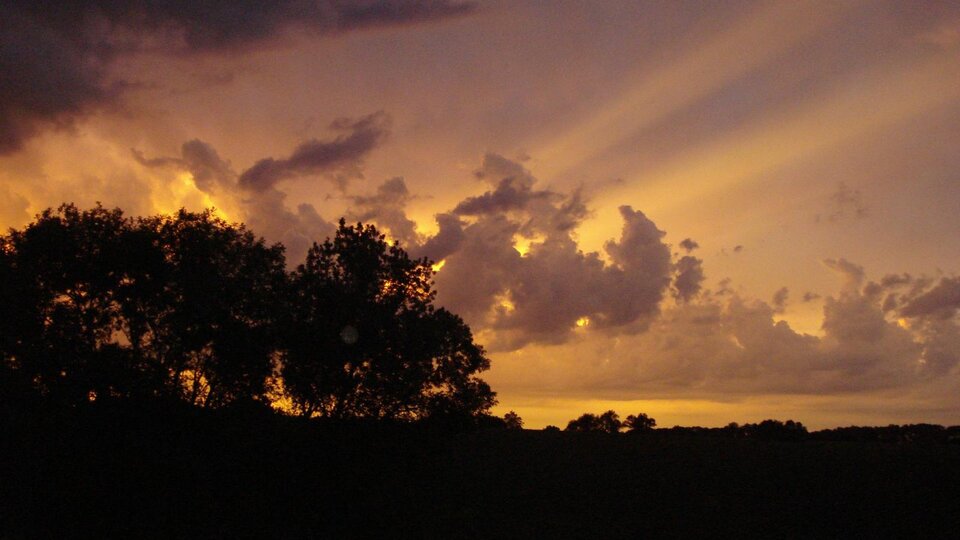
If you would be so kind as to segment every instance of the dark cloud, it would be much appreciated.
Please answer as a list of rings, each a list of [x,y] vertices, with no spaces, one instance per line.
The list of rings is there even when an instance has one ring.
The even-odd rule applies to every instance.
[[[472,13],[473,3],[444,0],[248,0],[207,2],[188,0],[78,0],[67,2],[52,0],[5,0],[0,8],[0,155],[18,150],[26,140],[49,127],[70,127],[76,118],[115,103],[129,83],[112,78],[110,67],[118,58],[143,50],[165,54],[235,54],[276,41],[292,29],[314,34],[331,34],[360,29],[425,22]]]
[[[810,291],[806,291],[802,297],[802,301],[807,303],[818,299],[822,297],[817,293]]]
[[[558,198],[557,194],[547,191],[533,191],[530,186],[511,177],[502,179],[493,192],[489,191],[480,196],[470,197],[459,203],[453,211],[454,214],[469,216],[500,213],[525,209],[530,202],[538,199],[543,200],[554,200]]]
[[[427,257],[437,263],[460,249],[465,239],[464,222],[458,217],[452,214],[445,213],[434,216],[439,228],[437,234],[427,239],[423,245],[417,248],[418,254]]]
[[[239,176],[239,184],[241,188],[255,192],[261,192],[274,186],[282,180],[303,175],[328,174],[346,169],[358,170],[363,157],[382,142],[388,134],[390,121],[389,115],[381,111],[356,120],[340,119],[331,124],[331,129],[346,132],[330,141],[310,140],[298,146],[290,156],[282,159],[270,158],[261,159]]]
[[[512,183],[529,188],[537,181],[528,170],[524,168],[522,164],[495,153],[487,153],[484,157],[481,166],[474,172],[474,176],[479,179],[487,182],[494,187],[499,186],[504,180],[508,180]]]
[[[865,277],[865,273],[863,267],[855,264],[841,257],[838,259],[826,259],[822,261],[824,265],[842,276],[844,281],[845,291],[858,290]]]
[[[240,185],[240,178],[232,169],[229,162],[223,159],[211,144],[195,139],[182,144],[180,157],[164,157],[148,158],[136,149],[132,150],[135,160],[147,168],[170,168],[189,173],[197,189],[209,194],[215,194],[219,200],[240,211],[242,220],[256,233],[273,242],[280,241],[286,246],[288,265],[298,264],[308,248],[314,241],[321,241],[335,232],[335,225],[321,217],[312,205],[300,203],[294,211],[286,207],[287,194],[272,186],[256,191],[243,190]]]
[[[740,253],[744,250],[744,246],[740,245],[736,245],[733,249],[733,252],[736,254]]]
[[[906,317],[919,317],[926,316],[946,319],[954,316],[960,308],[960,277],[942,278],[937,285],[922,294],[911,299],[901,310],[901,314]]]
[[[140,150],[132,149],[135,160],[142,165],[150,168],[165,167],[174,167],[189,172],[198,189],[207,193],[213,193],[217,186],[230,187],[236,183],[236,174],[230,169],[230,163],[221,159],[218,153],[210,144],[197,139],[182,143],[180,158],[167,157],[146,159]]]
[[[287,264],[292,267],[301,262],[308,248],[315,242],[320,242],[328,237],[332,237],[336,230],[336,225],[320,216],[311,204],[299,204],[294,212],[285,205],[286,194],[276,189],[269,189],[263,192],[247,197],[242,200],[247,225],[254,231],[272,241],[281,241],[286,248]]]
[[[385,181],[372,196],[356,196],[350,197],[354,205],[347,217],[352,221],[374,222],[407,249],[416,248],[421,242],[420,236],[416,231],[416,223],[407,217],[404,206],[414,197],[409,193],[403,178],[397,177]]]
[[[694,298],[700,291],[705,277],[702,265],[702,260],[693,256],[687,255],[680,258],[676,263],[675,274],[673,284],[673,294],[675,299],[679,302],[688,302]]]
[[[77,44],[71,35],[53,30],[23,12],[18,3],[11,4],[6,2],[0,8],[0,109],[0,155],[20,149],[24,141],[48,127],[70,127],[75,117],[112,101],[118,94],[120,87],[107,79],[105,72],[105,57]]]
[[[698,248],[699,248],[699,244],[695,241],[690,238],[686,238],[678,245],[688,253],[689,253]]]
[[[886,275],[881,279],[880,284],[885,288],[890,289],[910,284],[913,280],[912,276],[906,272],[902,274],[890,274]]]
[[[771,304],[775,313],[780,314],[784,313],[789,295],[789,289],[784,286],[777,290],[774,294],[772,298]]]
[[[824,217],[817,213],[815,221],[820,222],[824,219],[828,222],[837,222],[846,219],[860,219],[867,216],[868,210],[862,199],[862,195],[859,189],[851,189],[845,183],[840,182],[836,190],[829,196],[830,206]]]

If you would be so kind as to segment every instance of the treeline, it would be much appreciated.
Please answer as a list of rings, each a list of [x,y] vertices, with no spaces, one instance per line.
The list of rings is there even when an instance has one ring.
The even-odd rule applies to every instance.
[[[568,423],[564,431],[571,432],[653,434],[665,436],[705,437],[786,441],[831,441],[899,443],[951,443],[960,444],[960,426],[946,426],[931,424],[888,425],[884,427],[852,426],[810,432],[802,423],[791,420],[784,421],[769,419],[756,423],[739,424],[735,422],[717,428],[675,426],[668,428],[656,428],[656,420],[643,413],[628,416],[623,422],[615,411],[609,410],[601,414],[586,413]],[[557,426],[548,426],[545,431],[561,431]]]
[[[495,402],[495,393],[476,375],[489,367],[489,361],[461,317],[433,305],[431,260],[413,259],[397,244],[389,245],[373,226],[340,224],[335,236],[311,247],[304,262],[289,272],[282,244],[269,245],[242,225],[226,223],[211,211],[128,218],[119,209],[62,207],[41,213],[33,223],[0,237],[0,405],[9,406],[32,403],[65,408],[109,400],[173,401],[203,408],[221,408],[240,404],[275,405],[295,414],[314,417],[410,420],[446,416],[474,417],[485,414]]]

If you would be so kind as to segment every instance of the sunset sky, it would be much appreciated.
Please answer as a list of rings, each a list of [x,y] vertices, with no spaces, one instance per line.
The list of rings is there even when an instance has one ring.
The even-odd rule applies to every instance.
[[[298,264],[310,242],[330,236],[339,217],[374,223],[413,254],[437,261],[438,302],[464,317],[493,361],[484,377],[499,394],[498,414],[515,409],[530,427],[560,425],[584,412],[649,413],[662,425],[708,425],[792,418],[812,427],[920,422],[960,423],[960,3],[916,1],[704,2],[443,0],[292,0],[221,3],[90,0],[71,2],[0,0],[0,227],[23,227],[39,210],[65,202],[119,206],[132,216],[215,206],[222,216],[286,246],[289,265]]]

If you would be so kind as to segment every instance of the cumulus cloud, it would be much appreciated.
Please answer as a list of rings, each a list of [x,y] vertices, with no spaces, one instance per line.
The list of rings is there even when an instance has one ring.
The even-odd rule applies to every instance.
[[[705,277],[702,265],[702,260],[693,256],[687,255],[682,257],[677,261],[673,285],[673,293],[678,302],[688,302],[694,298],[700,291]]]
[[[82,0],[70,2],[13,0],[4,2],[0,25],[0,69],[5,81],[0,87],[0,155],[18,150],[25,141],[48,127],[69,127],[73,121],[89,112],[116,104],[129,83],[113,76],[110,69],[117,59],[141,51],[178,55],[205,54],[236,54],[274,42],[293,29],[312,34],[332,34],[361,29],[426,22],[467,14],[474,10],[473,3],[444,0],[363,0],[352,2],[333,0],[245,0],[237,2],[198,2],[187,0],[118,2],[110,0]]]
[[[282,242],[286,247],[289,265],[297,264],[311,244],[332,235],[336,228],[334,223],[321,217],[311,204],[300,204],[294,209],[287,208],[287,194],[271,185],[252,191],[242,188],[241,176],[234,172],[229,162],[221,158],[213,146],[203,141],[195,139],[182,144],[180,156],[148,158],[134,148],[133,154],[136,161],[145,167],[176,170],[189,173],[191,180],[200,191],[214,196],[217,204],[230,210],[234,218],[243,221],[257,234],[263,236],[269,240]]]
[[[491,331],[489,346],[495,349],[515,349],[532,342],[562,343],[579,328],[641,330],[657,312],[675,270],[668,245],[663,242],[664,233],[641,212],[625,205],[619,209],[624,223],[619,239],[608,241],[604,247],[606,261],[598,252],[585,253],[578,248],[573,232],[590,213],[580,189],[567,194],[537,188],[538,180],[519,163],[495,154],[487,154],[475,175],[493,188],[482,194],[464,199],[449,212],[437,216],[439,233],[412,246],[412,250],[445,263],[437,278],[440,303],[462,315],[477,329]],[[699,263],[683,262],[684,276],[680,282],[685,295],[693,295],[700,285]],[[377,196],[378,208],[390,207]]]
[[[414,248],[420,244],[422,240],[416,230],[416,223],[405,214],[405,206],[414,197],[409,191],[403,178],[397,177],[388,180],[378,187],[375,194],[368,196],[359,195],[350,197],[354,207],[347,216],[348,220],[365,222],[373,221],[394,239],[400,241],[401,245]]]
[[[344,172],[348,175],[358,176],[362,159],[385,139],[389,131],[390,117],[385,113],[380,111],[356,120],[340,119],[331,124],[330,128],[344,133],[329,141],[322,141],[315,139],[302,143],[286,158],[263,158],[239,175],[239,184],[241,188],[255,192],[262,192],[273,187],[282,180],[300,176]],[[341,175],[338,180],[342,188],[346,177]]]
[[[911,299],[901,310],[901,314],[906,317],[921,317],[925,316],[946,319],[952,318],[960,308],[960,276],[951,278],[942,278],[936,286]]]
[[[518,387],[528,386],[574,394],[621,399],[688,396],[720,398],[760,393],[777,394],[838,394],[916,388],[937,385],[943,377],[957,377],[960,364],[960,328],[955,317],[944,319],[940,314],[919,316],[908,324],[884,312],[879,298],[872,298],[843,284],[838,294],[825,297],[822,336],[799,333],[785,321],[776,321],[776,305],[735,294],[721,295],[702,294],[696,301],[665,307],[644,332],[597,339],[582,334],[561,347],[542,345],[525,349],[522,356],[501,355],[502,376]]]

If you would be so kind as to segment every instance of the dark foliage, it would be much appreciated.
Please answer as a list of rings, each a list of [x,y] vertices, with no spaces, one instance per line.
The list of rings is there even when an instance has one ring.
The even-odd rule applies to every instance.
[[[907,442],[783,441],[738,437],[676,435],[670,430],[655,430],[643,437],[504,429],[452,433],[419,423],[363,419],[309,419],[277,415],[251,404],[199,409],[180,401],[165,404],[150,402],[98,402],[70,408],[0,411],[0,536],[12,538],[635,538],[952,538],[960,526],[960,445]]]
[[[653,430],[656,425],[656,420],[644,413],[640,413],[637,415],[628,415],[623,424],[630,432],[645,432]]]
[[[598,416],[590,413],[584,414],[578,418],[569,422],[565,431],[616,433],[620,431],[622,424],[617,413],[612,410],[609,410]]]
[[[373,226],[347,226],[342,219],[335,237],[310,248],[306,261],[292,274],[291,321],[286,338],[283,377],[296,409],[303,414],[338,418],[354,416],[415,419],[435,415],[458,415],[487,410],[495,402],[487,384],[472,375],[490,366],[481,348],[474,343],[469,329],[459,316],[433,306],[432,271],[429,260],[411,260],[397,244],[389,246]]]
[[[283,246],[266,244],[241,225],[227,224],[211,211],[129,219],[121,211],[96,208],[85,211],[66,205],[41,213],[33,224],[0,237],[0,396],[5,401],[37,399],[51,406],[68,407],[101,400],[179,400],[195,406],[216,408],[246,402],[265,404],[273,397],[288,397],[304,415],[414,419],[432,415],[461,418],[466,423],[495,404],[494,393],[475,375],[490,365],[460,317],[434,306],[429,260],[411,260],[398,245],[388,246],[373,226],[340,227],[335,238],[312,248],[305,263],[292,274],[286,273]]]
[[[504,416],[505,427],[508,429],[519,430],[523,428],[523,421],[521,417],[515,412],[511,410],[507,413]]]

